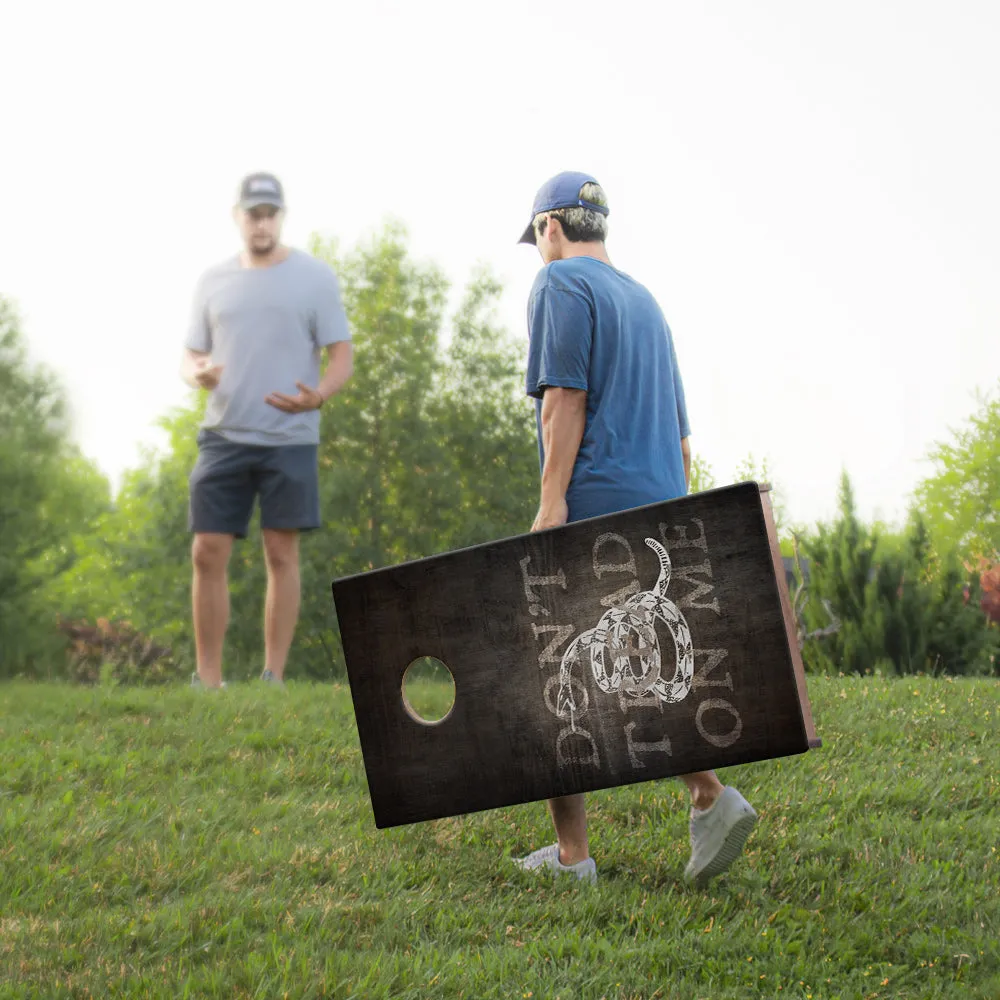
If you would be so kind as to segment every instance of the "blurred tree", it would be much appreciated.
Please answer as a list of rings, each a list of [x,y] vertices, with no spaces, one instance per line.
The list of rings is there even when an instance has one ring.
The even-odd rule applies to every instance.
[[[964,559],[983,557],[1000,562],[1000,390],[993,398],[978,393],[979,407],[955,433],[951,442],[937,443],[928,455],[936,467],[935,473],[922,481],[915,490],[915,504],[925,517],[933,546],[942,553],[954,552]]]
[[[784,497],[784,491],[780,483],[775,480],[766,458],[759,462],[751,452],[737,467],[733,478],[733,482],[755,481],[762,484],[766,483],[770,485],[770,495],[774,519],[779,539],[784,538],[787,533],[787,513]]]
[[[74,534],[88,531],[110,502],[110,484],[70,440],[70,427],[64,391],[52,373],[29,362],[20,327],[20,319],[14,305],[0,296],[0,540],[0,676],[28,673],[46,675],[59,670],[61,650],[66,646],[54,627],[58,608],[48,591],[53,581],[74,565],[73,541]]]
[[[915,513],[904,532],[895,535],[862,524],[857,516],[853,490],[846,471],[841,478],[838,519],[830,525],[819,524],[814,535],[801,537],[803,550],[810,559],[809,602],[802,615],[807,629],[825,626],[828,620],[822,606],[824,599],[841,626],[834,634],[804,645],[803,658],[811,669],[861,674],[879,668],[899,675],[923,672],[958,674],[990,672],[1000,641],[1000,636],[972,601],[966,603],[966,586],[978,597],[978,581],[965,572],[954,554],[935,560],[932,555],[929,532],[923,518]]]
[[[700,454],[692,453],[689,493],[693,494],[714,488],[718,485],[711,466]]]

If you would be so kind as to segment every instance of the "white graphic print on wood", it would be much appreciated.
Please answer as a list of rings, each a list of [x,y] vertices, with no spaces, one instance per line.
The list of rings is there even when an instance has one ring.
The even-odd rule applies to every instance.
[[[687,623],[677,606],[665,597],[672,569],[667,550],[652,538],[646,538],[644,543],[656,553],[660,564],[659,575],[653,590],[635,594],[623,605],[611,608],[603,615],[594,629],[581,633],[567,649],[562,659],[560,670],[560,686],[557,698],[557,715],[564,717],[568,714],[574,728],[576,711],[585,710],[585,706],[577,706],[573,690],[573,669],[579,664],[584,653],[589,653],[590,667],[598,687],[606,693],[623,692],[635,698],[650,692],[667,704],[684,700],[691,688],[694,671],[693,645]],[[660,649],[655,627],[657,619],[669,629],[675,644],[675,671],[669,682],[662,677]],[[586,690],[578,680],[580,687],[586,698]],[[633,660],[638,660],[638,669],[633,667]]]

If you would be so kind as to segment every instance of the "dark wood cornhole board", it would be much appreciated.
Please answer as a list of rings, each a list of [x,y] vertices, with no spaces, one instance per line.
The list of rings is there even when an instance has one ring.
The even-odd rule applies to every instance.
[[[383,828],[800,753],[820,744],[814,729],[767,485],[744,483],[335,580],[332,587],[376,826]],[[411,661],[428,656],[442,660],[455,678],[455,705],[442,721],[427,725],[410,714],[402,696],[403,675]]]

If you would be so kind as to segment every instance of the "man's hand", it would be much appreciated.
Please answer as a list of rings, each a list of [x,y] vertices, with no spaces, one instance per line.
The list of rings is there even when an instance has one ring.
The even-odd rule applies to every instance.
[[[277,392],[273,392],[264,399],[268,404],[287,413],[300,413],[317,409],[323,404],[323,398],[317,390],[309,387],[300,382],[295,382],[300,391],[296,396],[290,396]]]
[[[194,365],[193,377],[198,386],[207,390],[214,390],[220,382],[223,366],[214,365],[210,357],[204,357],[197,360]]]
[[[541,504],[531,529],[533,532],[563,525],[568,521],[568,506],[564,498],[557,501],[545,501]]]

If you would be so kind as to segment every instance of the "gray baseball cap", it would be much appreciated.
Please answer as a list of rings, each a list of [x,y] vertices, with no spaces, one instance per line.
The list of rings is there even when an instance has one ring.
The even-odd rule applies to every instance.
[[[285,208],[283,191],[281,183],[273,174],[258,172],[247,176],[242,180],[239,190],[239,206],[244,209],[250,209],[262,205],[270,205],[280,209]]]

